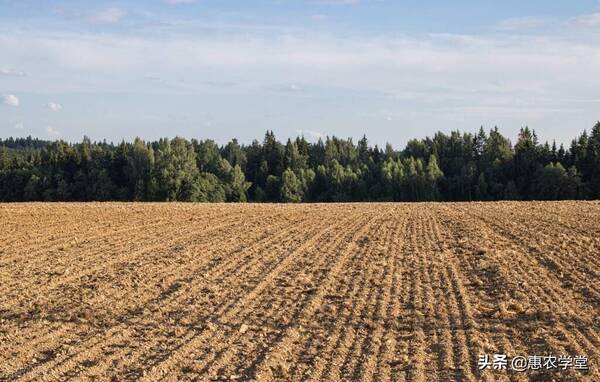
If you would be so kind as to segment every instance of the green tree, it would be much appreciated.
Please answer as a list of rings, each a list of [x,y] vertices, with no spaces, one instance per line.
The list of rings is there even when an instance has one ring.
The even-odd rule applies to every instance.
[[[537,142],[537,138],[534,131],[531,130],[527,127],[520,129],[519,138],[515,146],[514,165],[515,182],[520,195],[526,198],[531,198],[533,195],[532,186],[533,188],[533,182],[532,175],[537,173],[541,169],[539,150],[540,152]]]
[[[8,170],[9,166],[9,159],[8,150],[6,147],[0,146],[0,171],[7,170]]]
[[[254,140],[250,146],[241,145],[234,139],[222,147],[211,140],[164,139],[147,143],[138,138],[131,143],[123,141],[116,145],[105,142],[93,142],[86,137],[79,143],[21,138],[0,139],[0,201],[43,200],[61,201],[120,200],[251,201],[275,201],[468,200],[524,199],[539,198],[550,199],[600,197],[600,122],[589,133],[585,131],[573,141],[568,149],[555,143],[540,145],[534,131],[523,127],[513,150],[510,140],[501,135],[497,127],[486,134],[482,127],[476,135],[452,130],[449,135],[439,131],[431,137],[409,141],[404,150],[396,151],[388,144],[383,151],[377,145],[370,147],[365,136],[355,145],[350,138],[329,137],[311,144],[301,137],[290,139],[283,146],[269,130],[262,143]]]
[[[485,173],[481,172],[483,173],[480,173],[477,181],[477,185],[475,187],[475,196],[476,200],[483,201],[489,200],[489,198],[488,185],[485,177]]]
[[[587,173],[587,178],[589,185],[590,191],[592,194],[593,198],[600,198],[600,122],[597,122],[593,128],[587,143],[584,165],[584,169]]]
[[[577,197],[581,187],[581,182],[577,170],[573,167],[567,171],[560,163],[550,163],[540,170],[535,180],[535,195],[537,199],[548,200],[557,200],[572,199]]]
[[[296,175],[289,167],[282,173],[281,196],[281,200],[284,202],[298,202],[302,201],[303,194],[301,184]]]
[[[405,181],[404,168],[400,160],[395,160],[390,156],[382,165],[382,176],[384,184],[383,188],[384,198],[385,200],[399,201],[403,200],[403,189]]]
[[[223,158],[227,160],[232,166],[239,166],[242,171],[246,168],[247,160],[246,155],[236,139],[234,138],[227,144],[223,150]]]
[[[23,193],[24,200],[29,201],[36,201],[40,199],[40,186],[41,180],[36,174],[32,174],[27,183],[24,189],[24,195]]]
[[[197,184],[200,176],[196,162],[196,154],[192,145],[183,138],[176,137],[171,142],[167,139],[161,139],[158,144],[158,149],[155,155],[154,177],[156,178],[157,189],[155,191],[154,199],[168,201],[196,201],[200,198],[197,193],[198,189]]]
[[[438,184],[439,180],[443,177],[443,173],[438,165],[437,157],[432,153],[429,158],[428,164],[426,169],[427,191],[427,199],[432,200],[439,200],[440,196],[438,188]]]
[[[266,183],[265,196],[266,201],[276,202],[281,200],[280,178],[274,175],[268,175]]]
[[[237,164],[232,168],[227,177],[226,190],[226,201],[231,202],[247,202],[247,192],[251,185],[251,183],[245,180],[245,176],[239,164]]]
[[[129,187],[133,190],[134,200],[141,201],[149,199],[149,189],[150,181],[154,167],[155,158],[154,157],[154,151],[142,140],[140,138],[136,138],[131,148],[130,154],[128,155],[124,172],[128,180]]]
[[[301,153],[296,142],[292,142],[289,138],[285,147],[284,164],[286,167],[286,169],[290,168],[293,172],[298,173],[303,169],[307,168],[307,156]]]

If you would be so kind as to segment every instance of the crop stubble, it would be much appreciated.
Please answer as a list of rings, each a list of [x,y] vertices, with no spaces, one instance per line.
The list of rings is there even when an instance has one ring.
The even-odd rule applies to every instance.
[[[355,380],[359,381],[600,380],[597,367],[600,355],[600,202],[502,203],[263,205],[183,204],[0,204],[0,380],[232,380]],[[540,372],[478,371],[476,358],[483,353],[517,355],[587,355],[591,371]]]

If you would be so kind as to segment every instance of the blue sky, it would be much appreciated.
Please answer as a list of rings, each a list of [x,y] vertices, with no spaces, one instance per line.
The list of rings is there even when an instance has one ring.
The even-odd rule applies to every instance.
[[[600,117],[600,1],[402,1],[380,0],[245,0],[51,1],[0,0],[0,137],[33,135],[44,138],[80,139],[83,135],[116,141],[140,136],[147,139],[169,136],[212,138],[223,143],[235,136],[247,143],[271,128],[281,139],[302,134],[311,139],[329,135],[358,138],[365,132],[373,143],[403,146],[408,139],[430,135],[439,130],[475,131],[482,125],[488,128],[498,125],[513,140],[520,126],[535,127],[540,137],[566,143],[583,129],[589,129]]]

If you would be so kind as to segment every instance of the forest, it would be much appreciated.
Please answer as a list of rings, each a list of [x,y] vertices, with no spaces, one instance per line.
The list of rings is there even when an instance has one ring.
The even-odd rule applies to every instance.
[[[554,143],[540,143],[534,130],[522,127],[514,144],[496,128],[486,132],[482,127],[477,134],[452,131],[449,135],[439,131],[432,137],[410,140],[402,150],[396,150],[388,143],[384,148],[369,145],[366,136],[355,143],[350,139],[329,137],[311,143],[301,136],[281,143],[271,131],[266,132],[263,140],[244,145],[233,139],[225,145],[219,145],[211,140],[189,140],[179,137],[149,142],[137,138],[132,142],[111,143],[93,142],[85,136],[80,143],[39,140],[31,137],[0,139],[0,201],[179,201],[202,202],[333,202],[370,201],[464,201],[600,199],[600,121],[589,132],[585,131],[573,140],[568,148]]]

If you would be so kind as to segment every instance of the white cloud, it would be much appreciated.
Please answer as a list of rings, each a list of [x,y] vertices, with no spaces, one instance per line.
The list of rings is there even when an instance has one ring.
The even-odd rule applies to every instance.
[[[328,17],[327,15],[321,14],[313,14],[315,15],[311,15],[311,20],[317,22],[326,20]]]
[[[298,135],[306,137],[307,136],[316,140],[325,138],[325,136],[323,133],[315,131],[299,129],[300,130],[296,130],[296,132]]]
[[[24,130],[24,124],[22,123],[17,123],[14,125],[14,129],[19,130]]]
[[[53,128],[52,126],[48,126],[45,128],[46,134],[50,136],[57,137],[61,135],[61,133]]]
[[[24,72],[15,70],[14,69],[2,68],[4,69],[0,69],[0,75],[6,76],[17,77],[24,77],[26,74]]]
[[[217,36],[186,37],[178,35],[168,39],[113,36],[109,35],[74,35],[62,34],[54,36],[20,36],[0,38],[0,50],[13,57],[23,57],[28,62],[43,62],[54,77],[62,75],[66,80],[49,82],[45,87],[45,91],[89,91],[91,80],[95,91],[128,91],[128,81],[152,70],[147,82],[169,77],[174,73],[186,78],[186,87],[178,86],[177,91],[195,91],[206,88],[206,81],[239,83],[247,91],[255,92],[259,89],[279,88],[288,83],[287,90],[297,90],[300,84],[312,94],[336,88],[346,93],[350,91],[411,95],[410,100],[420,99],[426,102],[441,101],[479,102],[490,94],[507,94],[511,92],[522,97],[528,94],[541,94],[584,99],[592,98],[591,90],[600,86],[600,46],[592,41],[566,39],[561,37],[497,35],[480,36],[466,35],[435,35],[415,37],[341,38],[312,34],[285,36],[277,39],[253,37]],[[73,76],[87,81],[72,81]],[[201,73],[211,73],[209,79]],[[36,90],[33,83],[28,91]]]
[[[13,107],[17,107],[20,105],[20,101],[18,97],[12,94],[7,94],[3,96],[3,100],[4,104]]]
[[[90,13],[88,18],[92,23],[101,24],[115,24],[120,22],[123,18],[127,16],[127,12],[125,10],[118,8],[107,8],[105,9],[98,10]]]
[[[317,0],[312,2],[319,4],[338,5],[349,5],[356,4],[360,3],[361,0]]]
[[[175,73],[186,76],[190,84],[204,72],[214,73],[203,80],[243,82],[266,88],[282,83],[303,84],[312,88],[316,86],[355,88],[386,92],[422,90],[428,86],[422,86],[418,89],[405,89],[407,82],[426,80],[430,86],[445,87],[473,87],[485,90],[493,78],[515,90],[529,84],[531,90],[541,89],[540,84],[552,87],[563,83],[555,78],[586,83],[597,78],[600,65],[600,46],[592,41],[540,36],[505,36],[433,35],[422,37],[388,37],[353,39],[308,34],[277,38],[204,36],[190,38],[181,36],[167,39],[113,36],[73,35],[62,34],[55,36],[21,36],[0,38],[0,51],[35,62],[43,62],[50,70],[71,76],[78,74],[88,79],[102,79],[117,86],[125,78],[139,78],[139,73],[152,69],[151,81]],[[87,90],[84,82],[80,81],[79,90]],[[71,89],[79,82],[68,81]],[[55,81],[54,86],[62,85]]]
[[[547,19],[539,17],[535,17],[526,17],[510,18],[503,20],[496,25],[495,29],[502,31],[516,31],[520,30],[538,28],[546,25],[551,21]]]
[[[196,0],[165,0],[165,3],[172,5],[189,4],[195,3],[198,1]]]
[[[571,19],[571,22],[575,24],[586,26],[600,26],[600,13],[591,13],[593,14],[582,15]]]
[[[168,99],[171,94],[212,96],[235,95],[225,101],[235,105],[248,103],[248,111],[241,110],[237,113],[214,112],[230,126],[237,126],[238,120],[269,112],[259,100],[278,91],[286,91],[293,95],[280,102],[290,108],[280,113],[295,114],[289,132],[308,126],[316,131],[363,123],[353,115],[365,115],[381,108],[387,110],[373,121],[390,126],[386,116],[393,117],[393,126],[410,126],[440,123],[447,128],[473,124],[536,123],[552,126],[579,124],[580,119],[598,119],[594,106],[576,106],[563,100],[596,100],[600,83],[600,45],[592,30],[583,29],[572,35],[492,33],[477,35],[381,35],[377,37],[336,36],[328,33],[304,32],[269,35],[246,33],[209,33],[190,35],[178,32],[168,36],[141,35],[46,33],[19,32],[0,36],[0,51],[12,58],[11,64],[38,73],[46,72],[48,78],[24,79],[22,87],[14,90],[23,93],[43,90],[49,94],[84,92],[89,94],[134,92],[160,96],[155,99]],[[575,116],[565,110],[587,109]],[[185,84],[173,85],[178,78],[185,78]],[[454,124],[443,124],[446,119],[459,120]],[[526,107],[536,112],[531,114],[523,114]]]
[[[62,106],[61,104],[53,102],[49,102],[47,105],[52,111],[57,112],[61,111],[63,107]]]

